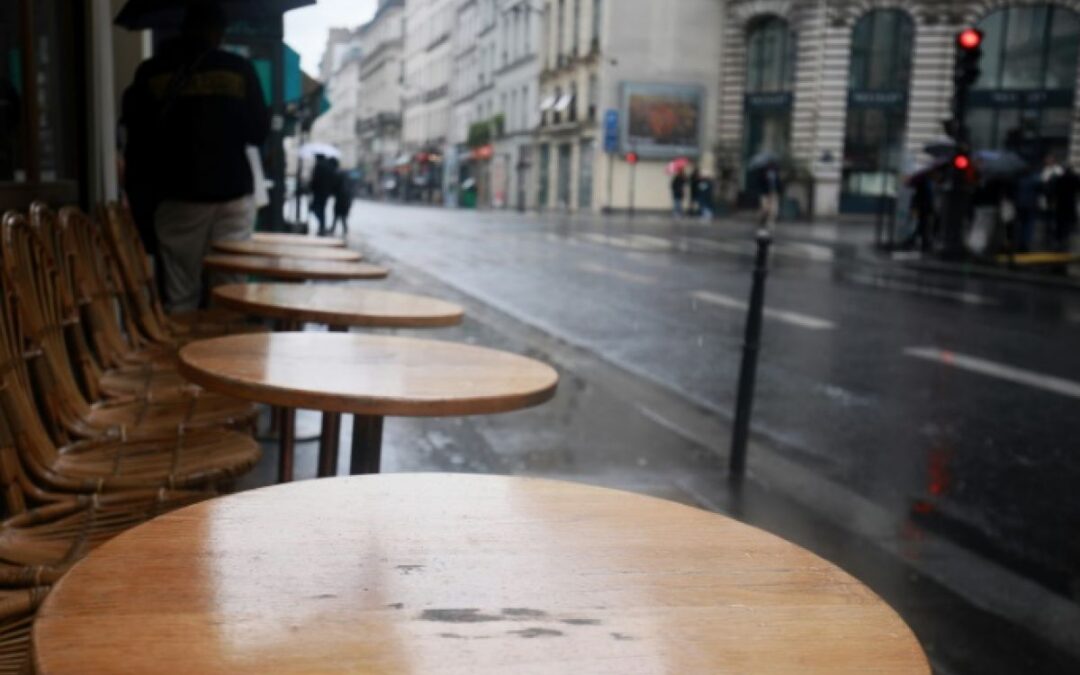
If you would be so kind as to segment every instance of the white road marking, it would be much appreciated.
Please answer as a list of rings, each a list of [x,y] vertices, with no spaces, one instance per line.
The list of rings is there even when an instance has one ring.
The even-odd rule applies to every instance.
[[[835,322],[824,319],[786,310],[773,309],[766,307],[763,312],[764,316],[776,320],[800,327],[812,330],[832,330],[836,328]],[[746,302],[733,297],[708,291],[695,291],[690,295],[695,299],[710,304],[731,309],[745,310],[749,307]]]
[[[648,276],[611,268],[592,263],[587,263],[577,266],[581,270],[590,273],[607,276],[634,283],[649,284],[656,283],[657,279],[653,277]]]
[[[1036,388],[1074,398],[1080,398],[1080,383],[1062,378],[1022,369],[976,357],[934,347],[914,347],[903,350],[905,355],[942,364],[999,379]]]
[[[667,251],[672,249],[672,243],[661,238],[644,235],[631,235],[627,236],[613,235],[607,235],[599,233],[584,233],[577,236],[591,243],[625,249],[643,251]]]
[[[933,297],[955,300],[967,304],[979,306],[990,306],[1000,304],[996,301],[983,295],[970,292],[955,291],[903,281],[874,277],[869,275],[853,274],[847,278],[856,283],[891,290],[898,290]]]

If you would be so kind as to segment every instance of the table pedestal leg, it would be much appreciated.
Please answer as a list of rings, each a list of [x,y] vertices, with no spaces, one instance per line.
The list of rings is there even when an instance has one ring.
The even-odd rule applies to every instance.
[[[337,470],[341,424],[341,414],[325,412],[323,414],[321,438],[318,465],[318,478],[337,476]]]
[[[380,416],[373,416],[355,415],[352,436],[350,475],[376,474],[380,473],[383,424],[384,417]]]
[[[295,434],[296,410],[291,408],[281,409],[280,416],[279,461],[278,479],[279,483],[291,482],[293,478]]]
[[[337,475],[341,415],[337,413],[324,412],[323,416],[318,465],[318,478],[331,477]],[[329,332],[348,332],[348,326],[328,325]]]

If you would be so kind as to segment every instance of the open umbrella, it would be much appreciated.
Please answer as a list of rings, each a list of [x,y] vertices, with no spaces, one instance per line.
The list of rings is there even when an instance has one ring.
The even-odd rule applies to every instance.
[[[769,150],[765,150],[758,153],[749,160],[747,167],[750,170],[756,170],[761,169],[771,164],[779,163],[779,158],[777,154]]]
[[[928,143],[923,147],[923,151],[927,154],[933,157],[938,158],[954,154],[957,149],[957,144],[954,139],[947,137],[942,137]]]
[[[114,24],[130,30],[173,28],[179,27],[183,19],[184,12],[189,5],[194,4],[196,0],[128,0],[115,19]],[[286,12],[301,7],[315,4],[316,0],[218,0],[230,19],[257,19],[263,17],[280,16]]]
[[[983,178],[991,179],[996,178],[1011,178],[1030,171],[1032,167],[1021,156],[1014,152],[1006,150],[979,150],[972,155],[976,167]]]
[[[686,168],[690,163],[689,159],[683,157],[679,157],[669,163],[666,168],[667,174],[673,176]]]
[[[305,159],[311,159],[321,155],[330,158],[336,158],[340,159],[342,155],[341,151],[334,146],[325,143],[315,142],[311,142],[300,147],[299,152],[299,156]]]

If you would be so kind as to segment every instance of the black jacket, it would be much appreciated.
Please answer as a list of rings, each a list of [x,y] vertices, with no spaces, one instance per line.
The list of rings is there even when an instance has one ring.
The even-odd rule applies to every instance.
[[[155,200],[175,200],[201,202],[221,202],[236,199],[253,192],[253,181],[244,146],[264,144],[269,131],[269,114],[254,68],[247,60],[219,49],[209,49],[181,40],[164,48],[161,54],[143,63],[138,70],[134,82],[124,94],[123,121],[128,133],[127,162],[130,189],[152,194]]]

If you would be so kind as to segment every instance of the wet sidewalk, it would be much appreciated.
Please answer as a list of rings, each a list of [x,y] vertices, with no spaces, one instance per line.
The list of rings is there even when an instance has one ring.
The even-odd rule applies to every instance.
[[[382,288],[432,295],[465,305],[468,319],[458,328],[433,331],[399,331],[395,334],[468,342],[521,353],[553,364],[563,377],[555,400],[536,409],[497,416],[387,421],[384,466],[385,471],[448,471],[530,475],[579,481],[651,494],[727,514],[801,544],[848,570],[884,597],[911,624],[939,673],[1080,673],[1080,657],[1035,636],[1053,631],[1061,644],[1075,626],[1075,605],[1052,600],[1035,607],[1029,596],[1010,597],[1017,581],[919,526],[903,508],[890,512],[763,445],[751,447],[750,478],[741,484],[729,483],[725,468],[730,429],[726,418],[692,403],[671,390],[619,368],[608,361],[513,318],[398,260],[385,260],[377,250],[368,257],[393,266],[394,276]],[[241,487],[270,484],[276,464],[276,449],[268,444],[265,458]],[[316,443],[298,445],[297,474],[301,479],[315,476]],[[318,415],[302,412],[299,428],[318,429]],[[351,421],[343,421],[342,448],[348,448]],[[343,450],[338,473],[347,472],[348,452]]]

